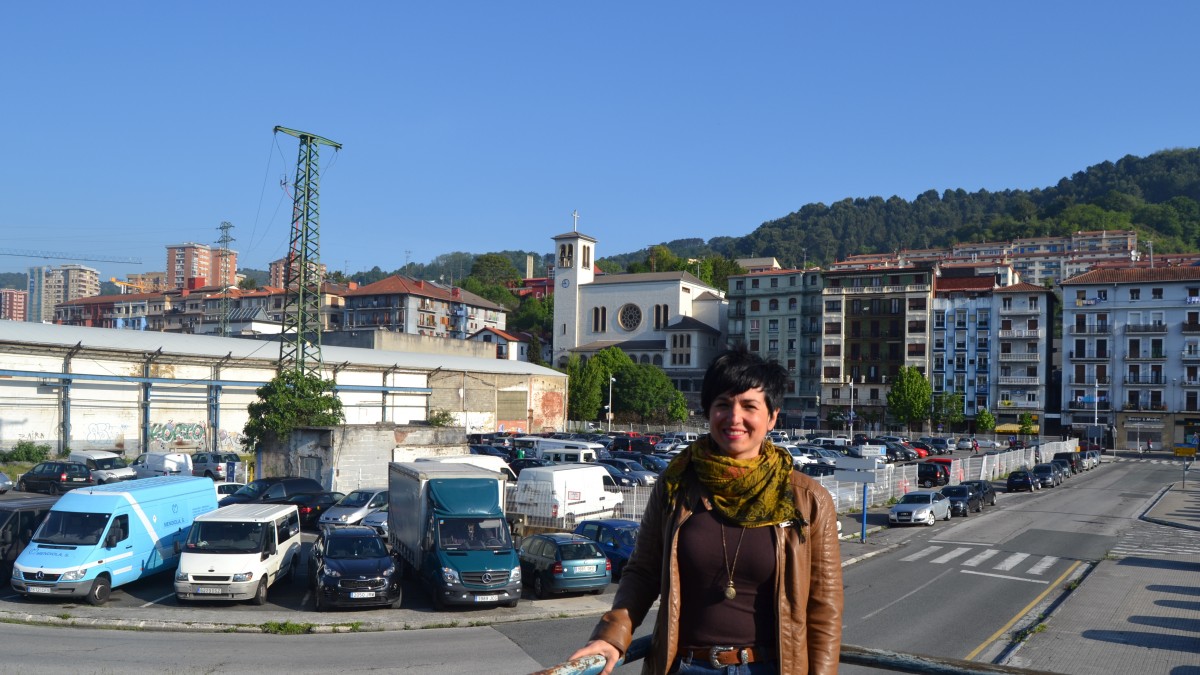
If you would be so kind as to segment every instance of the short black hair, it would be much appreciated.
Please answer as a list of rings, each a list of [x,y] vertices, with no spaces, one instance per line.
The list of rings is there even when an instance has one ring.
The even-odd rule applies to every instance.
[[[717,355],[709,365],[704,377],[701,395],[701,403],[706,418],[715,399],[722,395],[730,392],[737,394],[760,387],[764,392],[764,398],[769,412],[774,412],[780,408],[786,388],[788,373],[777,361],[768,361],[742,348],[724,351]]]

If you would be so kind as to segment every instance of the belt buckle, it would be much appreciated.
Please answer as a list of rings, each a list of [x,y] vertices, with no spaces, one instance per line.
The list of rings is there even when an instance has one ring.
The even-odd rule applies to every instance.
[[[736,651],[739,659],[740,665],[747,665],[749,662],[749,656],[747,648],[712,646],[709,651],[709,660],[710,664],[714,669],[718,669],[723,666],[718,659],[719,655],[723,653]]]

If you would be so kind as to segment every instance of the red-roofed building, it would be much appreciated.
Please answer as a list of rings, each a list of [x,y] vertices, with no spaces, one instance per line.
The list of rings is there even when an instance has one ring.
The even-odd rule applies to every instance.
[[[403,333],[463,339],[484,328],[490,327],[504,330],[506,321],[505,309],[501,306],[457,287],[448,287],[432,282],[395,275],[344,293],[343,326],[347,331],[359,328],[384,329]]]
[[[494,328],[488,327],[478,331],[470,336],[468,340],[496,345],[496,359],[530,362],[529,353],[531,338],[528,333],[512,333]]]

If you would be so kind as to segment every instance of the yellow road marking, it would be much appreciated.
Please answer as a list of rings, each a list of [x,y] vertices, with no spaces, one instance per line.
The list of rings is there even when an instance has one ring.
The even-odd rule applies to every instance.
[[[1007,623],[966,656],[965,660],[972,660],[989,645],[998,639],[1005,633],[1019,620],[1035,607],[1039,603],[1082,563],[1076,560],[1065,572]]]

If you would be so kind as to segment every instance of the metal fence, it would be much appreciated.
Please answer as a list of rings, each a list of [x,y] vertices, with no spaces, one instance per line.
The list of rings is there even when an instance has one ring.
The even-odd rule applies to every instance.
[[[506,512],[510,521],[515,524],[514,530],[522,534],[549,531],[572,531],[579,521],[596,518],[624,518],[640,522],[653,486],[618,487],[606,487],[601,495],[585,495],[568,490],[566,494],[555,496],[549,483],[526,485],[519,497],[516,484],[509,483],[506,487]],[[559,503],[558,511],[553,507]]]

